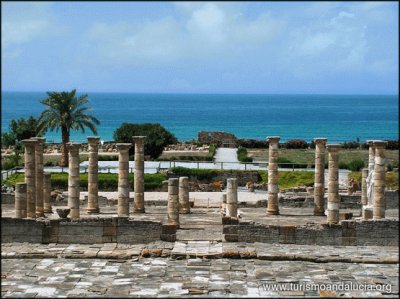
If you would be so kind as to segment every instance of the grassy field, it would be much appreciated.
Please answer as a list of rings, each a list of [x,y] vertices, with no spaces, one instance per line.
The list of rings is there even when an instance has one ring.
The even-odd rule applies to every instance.
[[[279,149],[279,156],[287,159],[294,163],[298,163],[313,164],[315,160],[315,149]],[[343,162],[348,163],[351,161],[359,159],[364,161],[367,166],[368,162],[368,150],[341,149],[339,155],[339,162]],[[258,161],[261,160],[268,161],[268,149],[247,149],[248,156]],[[397,165],[396,168],[399,164],[399,150],[386,150],[385,153],[387,161],[387,164]],[[328,154],[326,151],[325,157],[325,161],[328,161]]]

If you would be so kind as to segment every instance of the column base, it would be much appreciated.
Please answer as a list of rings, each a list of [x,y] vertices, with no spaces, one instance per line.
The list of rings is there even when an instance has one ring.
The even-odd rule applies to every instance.
[[[99,208],[87,208],[87,210],[86,210],[88,214],[99,214],[100,212]]]
[[[279,213],[280,215],[279,210],[267,210],[267,215],[279,215]]]
[[[44,216],[44,211],[36,211],[35,214],[37,218],[40,217],[44,217],[45,215]]]
[[[70,218],[75,218],[73,219],[80,218],[80,211],[79,209],[75,209],[71,208],[70,211],[70,215],[69,213]]]
[[[145,209],[143,208],[144,209],[140,209],[134,208],[133,211],[133,213],[145,213]]]

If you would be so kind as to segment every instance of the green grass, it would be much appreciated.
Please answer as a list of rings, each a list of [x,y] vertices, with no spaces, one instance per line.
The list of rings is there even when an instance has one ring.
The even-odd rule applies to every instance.
[[[239,147],[237,151],[237,157],[240,162],[252,162],[254,158],[248,157],[247,149],[243,147]]]
[[[296,187],[301,186],[312,186],[314,183],[314,172],[306,171],[282,171],[278,173],[278,185],[280,189],[284,189]],[[261,179],[260,183],[268,183],[268,171],[259,171]]]
[[[98,173],[98,182],[99,190],[104,191],[118,191],[118,174],[110,174]],[[158,173],[156,174],[145,174],[144,178],[145,184],[145,190],[150,191],[161,187],[163,181],[167,179],[167,175],[162,173]],[[57,189],[68,190],[68,173],[52,173],[51,176],[52,188]],[[4,183],[8,186],[15,186],[16,183],[20,182],[24,182],[24,173],[17,173],[10,176]],[[80,186],[83,190],[87,190],[88,180],[88,173],[84,174],[80,174]],[[134,175],[130,173],[128,179],[133,191],[133,185]]]
[[[315,149],[285,149],[279,148],[279,157],[285,158],[290,161],[294,163],[302,163],[311,165],[315,163]],[[348,164],[355,160],[359,160],[363,161],[368,166],[368,150],[364,149],[341,149],[339,153],[339,161]],[[248,153],[248,156],[252,157],[258,160],[268,161],[268,149],[247,149]],[[385,155],[387,160],[387,164],[395,165],[399,165],[399,150],[386,150]],[[328,162],[328,154],[326,150],[325,155],[325,161]]]
[[[387,189],[398,190],[399,188],[399,173],[397,172],[386,172],[385,181],[386,187]],[[360,187],[361,187],[362,183],[362,175],[360,171],[353,171],[349,173],[348,177],[349,179],[352,178],[356,180]]]

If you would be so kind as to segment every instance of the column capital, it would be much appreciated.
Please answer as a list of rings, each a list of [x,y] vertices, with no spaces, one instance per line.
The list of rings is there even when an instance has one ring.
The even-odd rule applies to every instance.
[[[268,136],[267,138],[267,142],[268,141],[271,143],[278,143],[280,139],[280,136]]]
[[[34,140],[38,141],[38,145],[43,145],[45,143],[46,139],[45,137],[31,137],[32,140]]]
[[[130,143],[117,143],[116,146],[119,151],[128,150],[129,150],[129,148],[133,145]]]
[[[143,142],[146,137],[147,136],[133,136],[132,139],[134,143],[139,142]]]
[[[26,139],[21,141],[25,147],[32,147],[38,144],[38,140],[34,139]]]
[[[67,143],[67,148],[70,150],[74,151],[78,151],[80,149],[81,145],[80,143],[76,143],[71,142]]]
[[[100,137],[96,136],[89,136],[88,138],[87,136],[88,142],[89,144],[94,145],[98,145],[100,141]]]
[[[327,144],[326,146],[329,152],[330,151],[338,151],[341,147],[341,145],[339,144]]]
[[[366,140],[366,143],[371,146],[375,144],[373,143],[379,140]]]
[[[316,138],[313,139],[316,144],[326,144],[327,140],[327,138],[318,138],[320,137]]]

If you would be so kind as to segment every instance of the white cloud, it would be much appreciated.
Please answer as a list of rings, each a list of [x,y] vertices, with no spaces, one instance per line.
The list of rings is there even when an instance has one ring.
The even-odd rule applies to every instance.
[[[52,16],[49,12],[49,3],[39,2],[32,2],[28,3],[20,2],[4,2],[2,5],[2,43],[5,48],[16,45],[24,44],[30,42],[36,38],[53,32],[54,28],[53,24],[54,20]]]
[[[195,64],[205,60],[212,61],[238,54],[241,49],[248,49],[270,41],[278,35],[283,26],[282,22],[273,18],[267,13],[260,14],[254,19],[245,19],[235,7],[217,3],[179,3],[175,5],[180,14],[174,17],[170,16],[142,23],[107,23],[96,24],[90,28],[88,35],[99,56],[109,60],[108,63],[116,63],[120,65],[170,65],[174,63]]]

